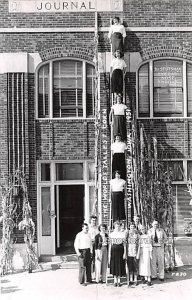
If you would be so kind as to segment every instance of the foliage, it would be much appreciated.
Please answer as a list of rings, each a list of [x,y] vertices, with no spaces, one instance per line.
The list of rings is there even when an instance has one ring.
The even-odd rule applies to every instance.
[[[17,213],[18,199],[15,197],[14,192],[14,186],[15,176],[2,176],[1,181],[0,189],[0,193],[2,205],[2,215],[0,218],[0,223],[2,223],[2,246],[1,253],[2,251],[1,262],[1,272],[3,275],[8,273],[9,270],[12,270],[13,247],[13,236],[14,228],[16,227],[17,217]]]
[[[2,215],[0,218],[0,223],[2,223],[2,247],[1,268],[1,272],[3,275],[8,273],[9,270],[13,270],[12,262],[13,256],[13,247],[14,229],[18,226],[19,230],[24,230],[24,239],[26,246],[28,263],[27,268],[32,271],[32,265],[38,266],[37,256],[34,250],[33,245],[35,230],[35,225],[32,219],[32,213],[30,205],[28,198],[28,194],[26,181],[24,173],[20,170],[16,170],[13,175],[7,176],[2,176],[1,180],[0,191],[2,202]],[[19,216],[17,212],[17,208],[22,201],[23,211],[22,220],[17,226]]]
[[[174,198],[172,192],[172,172],[168,165],[161,158],[158,154],[157,147],[158,140],[155,136],[146,135],[143,124],[140,124],[138,131],[133,133],[136,137],[133,161],[134,171],[133,169],[134,176],[135,204],[134,206],[135,214],[140,214],[142,218],[142,222],[148,227],[150,227],[153,220],[156,219],[164,229],[168,236],[168,249],[170,244],[172,248],[170,252],[173,257],[171,259],[171,268],[175,264],[174,251],[174,238],[173,236],[174,232],[173,209]]]

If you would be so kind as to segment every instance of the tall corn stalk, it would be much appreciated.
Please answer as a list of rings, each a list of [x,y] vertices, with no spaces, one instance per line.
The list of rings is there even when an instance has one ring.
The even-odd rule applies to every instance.
[[[145,135],[144,124],[139,124],[137,131],[139,133],[137,143],[137,148],[135,151],[138,155],[134,169],[134,186],[137,190],[138,197],[136,207],[138,207],[136,213],[141,212],[142,221],[145,226],[150,227],[153,220],[157,219],[166,232],[168,236],[167,256],[169,257],[168,264],[170,268],[174,268],[175,264],[174,247],[174,226],[173,213],[174,215],[173,206],[174,200],[172,192],[172,172],[162,160],[157,150],[158,141],[155,136]]]
[[[13,258],[13,254],[14,232],[14,228],[16,227],[17,217],[17,210],[18,204],[17,199],[14,194],[15,178],[15,176],[2,176],[1,181],[0,190],[0,194],[2,206],[2,214],[0,217],[0,223],[2,223],[2,229],[1,262],[1,274],[4,275],[13,270],[12,262]]]

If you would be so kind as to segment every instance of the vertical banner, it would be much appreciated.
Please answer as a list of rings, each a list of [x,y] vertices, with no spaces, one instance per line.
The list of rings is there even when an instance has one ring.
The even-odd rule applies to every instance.
[[[101,210],[102,216],[102,221],[106,224],[108,224],[110,212],[110,206],[109,202],[110,196],[110,182],[109,184],[110,178],[110,143],[108,127],[108,113],[107,108],[103,108],[102,110],[101,108],[101,202],[102,206]]]
[[[126,111],[126,117],[127,135],[127,147],[126,166],[127,175],[126,184],[126,193],[127,215],[127,222],[130,222],[131,220],[131,212],[133,201],[133,186],[132,182],[133,178],[132,157],[132,133],[131,118],[131,111],[128,105],[128,109]]]

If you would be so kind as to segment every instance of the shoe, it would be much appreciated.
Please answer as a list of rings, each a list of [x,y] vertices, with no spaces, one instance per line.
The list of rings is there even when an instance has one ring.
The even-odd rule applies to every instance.
[[[133,284],[134,286],[138,286],[138,282],[134,282]]]
[[[114,287],[117,287],[117,283],[114,283]]]
[[[160,278],[158,279],[162,282],[164,282],[164,278]]]
[[[149,280],[147,283],[147,286],[151,286],[152,284]]]
[[[80,283],[82,287],[83,286],[87,286],[87,284],[85,283]]]
[[[144,279],[142,282],[144,284],[148,283],[146,282],[148,281]]]
[[[120,287],[121,287],[121,283],[118,283],[117,286]]]
[[[133,284],[133,282],[131,280],[129,283],[129,286],[132,286]]]
[[[152,280],[156,280],[158,278],[156,277],[152,278],[150,279]]]

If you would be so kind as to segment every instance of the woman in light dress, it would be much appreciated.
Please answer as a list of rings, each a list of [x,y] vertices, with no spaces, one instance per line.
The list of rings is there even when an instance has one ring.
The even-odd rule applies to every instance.
[[[152,250],[152,241],[150,236],[147,232],[145,226],[142,226],[141,229],[141,234],[139,237],[139,246],[138,248],[137,259],[139,259],[139,275],[145,278],[144,284],[146,282],[149,287],[151,284],[151,268]]]

